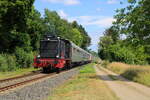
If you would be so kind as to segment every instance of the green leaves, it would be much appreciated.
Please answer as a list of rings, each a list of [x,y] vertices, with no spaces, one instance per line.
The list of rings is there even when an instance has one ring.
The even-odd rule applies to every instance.
[[[149,7],[150,9],[150,0],[128,0],[129,4],[126,8],[119,9],[116,11],[117,13],[115,16],[116,21],[114,22],[113,26],[106,30],[103,37],[101,37],[99,45],[99,51],[100,51],[99,55],[103,58],[105,59],[106,58],[111,61],[120,61],[133,64],[145,64],[149,63],[150,65],[150,59],[149,61],[150,54],[147,48],[150,44],[150,18],[149,16],[150,12]],[[122,35],[122,34],[126,36],[125,37],[124,40],[118,37]],[[115,49],[116,47],[117,49],[117,50]]]
[[[0,31],[1,35],[0,33],[0,39],[2,43],[1,47],[0,48],[0,52],[11,52],[15,50],[13,49],[17,46],[22,46],[25,44],[27,43],[29,44],[28,42],[24,43],[23,44],[23,45],[17,45],[19,43],[12,43],[17,40],[16,39],[18,40],[18,33],[20,37],[22,33],[23,34],[27,32],[27,20],[31,11],[31,10],[34,0],[25,0],[27,1],[22,0],[18,0],[12,1],[6,0],[4,1],[0,1]],[[16,41],[19,42],[21,41]]]
[[[128,0],[129,3],[136,3],[136,0]]]

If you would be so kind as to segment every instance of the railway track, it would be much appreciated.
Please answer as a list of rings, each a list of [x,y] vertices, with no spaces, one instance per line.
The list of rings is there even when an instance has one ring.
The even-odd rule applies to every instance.
[[[31,76],[36,75],[42,72],[40,71],[42,70],[37,70],[39,71],[34,71],[28,74],[26,74],[14,77],[0,80],[0,83],[8,81],[10,81],[22,78]]]
[[[35,77],[31,79],[26,80],[19,82],[18,82],[11,84],[3,86],[0,87],[0,94],[2,92],[6,92],[4,91],[15,88],[29,83],[42,79],[50,76],[54,75],[54,73],[52,74],[45,74],[41,75],[43,74],[38,75]]]
[[[39,71],[35,71],[33,72],[28,74],[15,77],[6,79],[0,80],[0,93],[10,89],[15,88],[19,86],[24,85],[28,83],[33,82],[35,81],[49,76],[53,74],[52,73],[50,74],[45,74],[41,73],[41,70],[37,70]]]
[[[53,72],[54,73],[47,74],[36,72],[38,73],[31,73],[27,75],[23,76],[21,76],[13,78],[6,79],[4,80],[0,80],[0,93],[7,91],[11,89],[17,88],[17,87],[28,84],[29,83],[30,83],[43,79],[57,74]],[[60,73],[65,72],[69,70],[65,70]]]

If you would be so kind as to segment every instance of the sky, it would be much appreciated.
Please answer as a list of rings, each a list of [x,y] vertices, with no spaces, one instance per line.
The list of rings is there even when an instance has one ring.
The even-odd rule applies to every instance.
[[[35,0],[34,6],[43,16],[44,14],[44,9],[47,8],[52,11],[56,11],[62,17],[60,18],[66,19],[70,22],[74,21],[75,19],[79,24],[83,25],[86,30],[91,38],[91,45],[92,46],[88,47],[94,51],[97,51],[98,47],[99,38],[102,36],[103,36],[103,32],[112,25],[112,22],[115,21],[114,16],[116,14],[115,10],[119,8],[123,8],[123,7],[127,6],[126,0]],[[120,2],[123,2],[123,4],[120,4]]]

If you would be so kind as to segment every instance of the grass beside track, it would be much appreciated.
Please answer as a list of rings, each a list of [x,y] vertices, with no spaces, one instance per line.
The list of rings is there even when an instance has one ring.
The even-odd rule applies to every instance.
[[[106,68],[118,74],[119,74],[124,77],[130,80],[143,84],[150,87],[150,66],[146,66],[134,65],[130,65],[122,63],[113,62],[113,63],[108,64]]]
[[[83,66],[83,69],[81,69],[79,75],[78,75],[73,78],[69,80],[64,84],[55,89],[55,90],[52,96],[49,97],[48,100],[118,100],[117,98],[107,86],[104,82],[97,77],[95,71],[93,67],[94,64],[90,64]]]
[[[32,67],[31,68],[17,69],[16,71],[8,72],[0,72],[0,80],[3,79],[10,78],[22,75],[30,73],[33,71],[39,70],[37,69],[36,69]]]

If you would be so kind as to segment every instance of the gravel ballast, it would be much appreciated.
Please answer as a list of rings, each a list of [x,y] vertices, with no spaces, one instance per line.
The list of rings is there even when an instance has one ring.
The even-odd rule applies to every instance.
[[[63,84],[65,81],[78,74],[79,70],[79,68],[74,68],[76,69],[72,69],[66,72],[63,72],[61,73],[45,79],[43,79],[33,83],[29,83],[28,85],[20,87],[14,90],[9,91],[4,93],[0,93],[0,100],[43,100],[48,97],[48,96],[52,94],[54,88],[58,86],[59,85]]]

